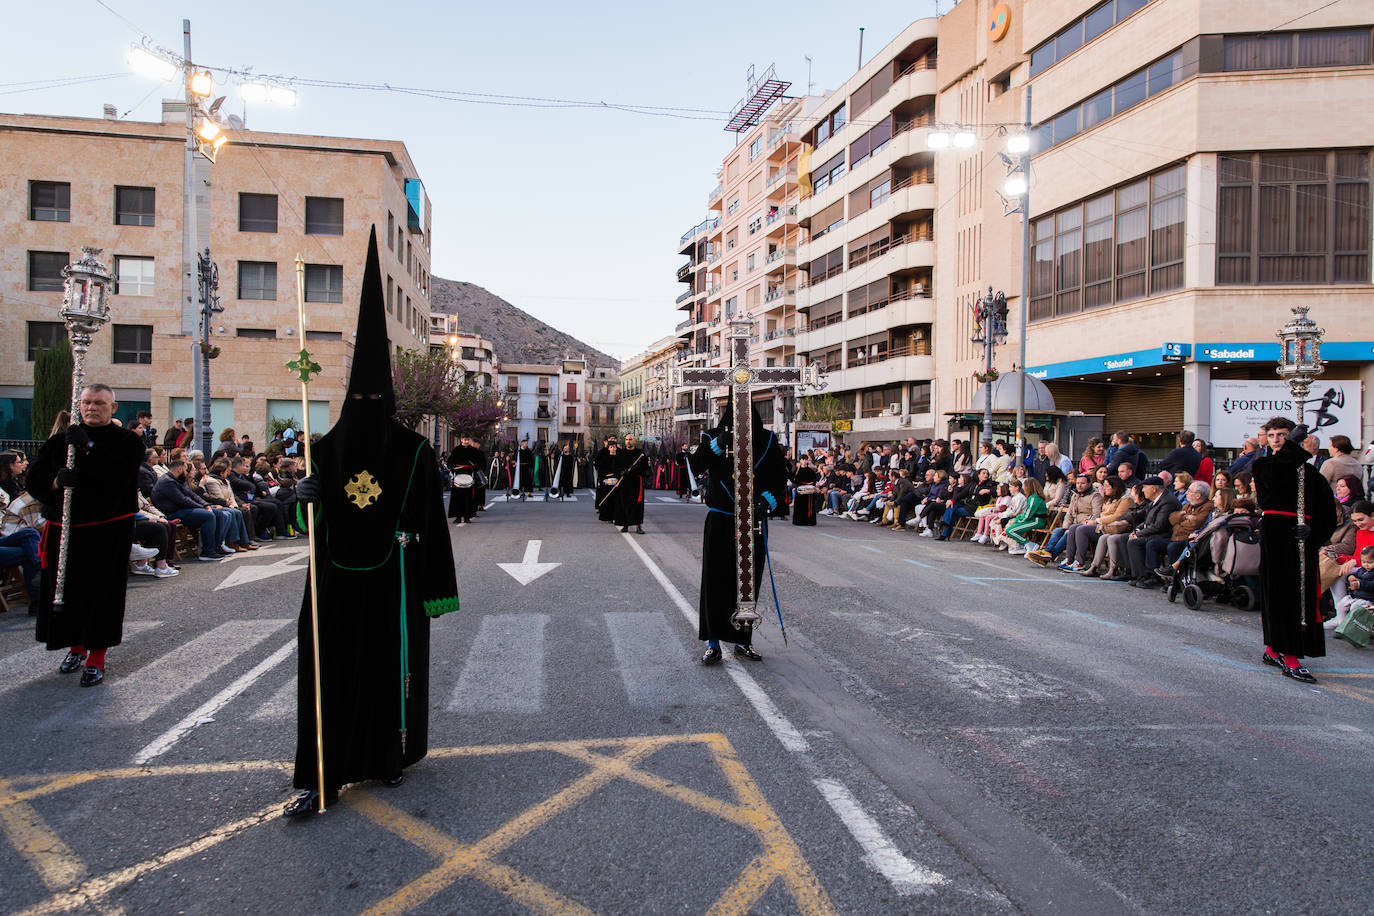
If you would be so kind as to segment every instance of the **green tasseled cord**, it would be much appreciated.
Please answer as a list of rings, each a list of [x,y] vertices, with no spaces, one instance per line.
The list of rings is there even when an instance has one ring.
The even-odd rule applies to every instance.
[[[404,755],[406,740],[406,701],[409,695],[410,679],[408,639],[405,556],[405,548],[410,535],[398,533],[397,537],[401,547],[399,552],[400,560],[400,659],[401,681],[401,750]]]

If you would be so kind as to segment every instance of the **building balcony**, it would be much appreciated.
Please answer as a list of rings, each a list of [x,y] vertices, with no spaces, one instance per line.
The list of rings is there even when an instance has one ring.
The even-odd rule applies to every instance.
[[[688,282],[691,278],[694,265],[690,262],[679,267],[676,274],[678,282]]]
[[[720,217],[709,217],[690,229],[681,236],[680,241],[680,247],[684,247],[706,233],[715,228],[720,226]]]
[[[764,297],[764,301],[770,309],[778,306],[787,305],[795,306],[796,302],[796,289],[789,287],[779,286],[768,289]]]
[[[765,186],[766,189],[785,187],[789,182],[795,184],[797,180],[798,170],[795,168],[780,169],[776,171],[767,180]]]
[[[793,246],[780,246],[767,256],[764,261],[765,273],[769,274],[778,272],[790,267],[795,267],[797,259],[797,249]]]
[[[759,344],[759,351],[763,353],[781,352],[795,347],[797,339],[797,333],[795,328],[790,327],[775,329],[764,334]]]
[[[708,193],[707,200],[707,209],[713,209],[715,203],[719,201],[723,194],[723,183],[718,183],[712,191]]]
[[[718,283],[707,288],[706,295],[708,300],[712,299],[719,298],[724,286]]]
[[[687,290],[676,298],[675,303],[680,307],[682,306],[698,294],[695,290]]]
[[[923,295],[913,296],[872,305],[862,314],[835,321],[825,320],[807,325],[798,336],[798,349],[809,352],[843,345],[846,341],[863,338],[893,328],[934,323],[934,299]]]
[[[785,153],[790,145],[800,143],[800,130],[795,124],[790,124],[783,128],[771,131],[768,135],[765,150],[769,158],[773,158],[773,154],[780,150]]]
[[[675,329],[675,333],[679,333],[689,329],[693,325],[694,321],[691,317],[689,317],[678,324]]]
[[[826,391],[831,393],[899,384],[904,382],[934,379],[934,359],[930,356],[914,356],[902,350],[872,359],[858,365],[852,364],[840,369],[825,370]]]

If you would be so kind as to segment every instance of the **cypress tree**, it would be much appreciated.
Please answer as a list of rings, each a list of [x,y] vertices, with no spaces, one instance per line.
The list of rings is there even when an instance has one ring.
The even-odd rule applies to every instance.
[[[60,411],[70,409],[73,374],[73,360],[69,342],[64,335],[54,346],[39,348],[34,360],[33,395],[31,408],[33,439],[44,440],[50,436],[52,424]]]

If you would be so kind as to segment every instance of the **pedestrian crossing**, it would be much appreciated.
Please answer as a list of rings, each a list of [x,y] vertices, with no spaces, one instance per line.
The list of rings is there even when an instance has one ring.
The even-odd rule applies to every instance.
[[[696,642],[660,612],[624,612],[600,613],[602,636],[591,649],[585,641],[551,637],[556,619],[545,613],[492,614],[480,619],[455,677],[434,669],[431,709],[465,717],[493,714],[532,716],[554,712],[548,684],[556,671],[573,661],[581,665],[590,651],[599,654],[598,664],[614,669],[623,690],[623,703],[633,709],[663,709],[676,706],[713,706],[725,700],[722,685],[696,662]],[[38,728],[119,727],[156,723],[158,728],[200,706],[209,694],[258,665],[245,686],[233,688],[220,703],[237,718],[260,722],[289,721],[296,717],[297,697],[292,618],[228,620],[136,666],[131,662],[146,633],[166,630],[167,621],[131,621],[125,625],[123,645],[113,653],[108,677],[99,689],[81,692],[81,702],[66,703],[36,723]],[[0,655],[0,695],[59,679],[55,669],[62,655],[35,644]]]

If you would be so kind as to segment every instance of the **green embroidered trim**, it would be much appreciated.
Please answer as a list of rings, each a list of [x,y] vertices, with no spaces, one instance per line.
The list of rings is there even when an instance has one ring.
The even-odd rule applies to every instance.
[[[460,609],[458,595],[424,601],[423,606],[426,615],[431,618],[440,616]]]

